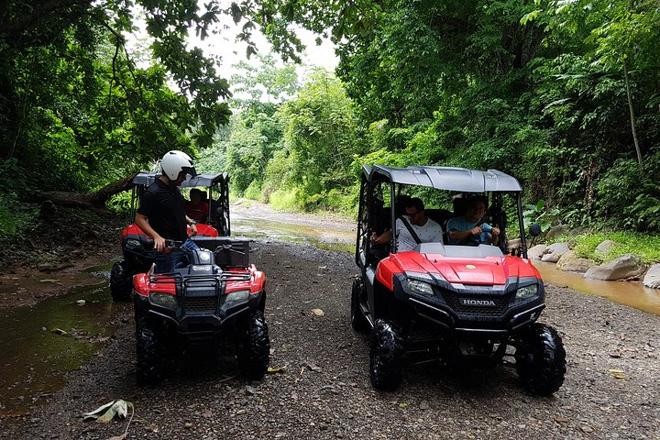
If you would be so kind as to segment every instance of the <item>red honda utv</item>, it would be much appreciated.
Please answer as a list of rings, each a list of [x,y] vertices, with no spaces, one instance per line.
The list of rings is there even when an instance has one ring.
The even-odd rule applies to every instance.
[[[151,239],[135,224],[135,215],[142,195],[160,174],[140,172],[133,179],[130,215],[130,224],[121,231],[120,238],[123,256],[122,260],[114,264],[111,270],[110,279],[111,294],[114,301],[127,301],[131,299],[132,281],[133,275],[149,270],[154,261],[155,251],[145,244],[150,243]],[[202,237],[230,236],[229,203],[229,176],[225,173],[218,174],[203,174],[188,178],[182,183],[181,188],[202,188],[202,193],[207,197],[208,208],[205,221],[197,223],[197,236]]]
[[[536,322],[544,308],[544,285],[538,271],[527,258],[521,199],[521,186],[515,178],[496,170],[483,171],[433,166],[400,168],[380,166],[364,166],[362,170],[355,261],[361,272],[353,283],[351,303],[351,321],[354,331],[371,333],[370,374],[372,385],[380,390],[394,390],[401,384],[405,364],[438,360],[446,364],[464,366],[495,365],[511,354],[523,387],[533,394],[548,395],[558,390],[563,383],[565,371],[565,353],[561,338],[553,328]],[[395,225],[409,223],[401,201],[408,195],[427,199],[426,215],[447,230],[449,219],[462,217],[468,200],[477,196],[489,202],[486,214],[480,221],[497,227],[500,233],[496,244],[473,243],[451,244],[447,233],[432,243],[416,241],[416,248],[404,251],[397,250],[397,238],[401,233]],[[371,237],[393,229],[391,241],[383,245],[374,245]],[[518,236],[519,245],[510,250],[507,236]],[[541,230],[533,224],[530,232],[536,236]]]

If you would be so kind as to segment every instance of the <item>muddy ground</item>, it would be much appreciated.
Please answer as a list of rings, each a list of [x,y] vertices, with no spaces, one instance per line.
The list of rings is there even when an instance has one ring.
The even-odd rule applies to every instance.
[[[195,360],[181,363],[158,388],[140,388],[135,385],[135,358],[131,304],[113,305],[114,336],[106,344],[99,344],[98,354],[79,370],[69,373],[64,388],[42,401],[27,414],[0,418],[0,438],[105,439],[122,433],[126,422],[115,421],[107,425],[82,421],[78,415],[118,397],[134,402],[136,410],[127,438],[182,439],[388,438],[397,439],[474,438],[658,438],[660,427],[660,367],[657,332],[660,322],[658,317],[602,299],[551,286],[547,288],[547,308],[540,320],[558,327],[567,347],[568,369],[564,386],[551,399],[528,396],[519,386],[514,370],[503,366],[491,371],[468,371],[459,376],[428,364],[409,369],[404,385],[395,393],[374,392],[368,380],[368,343],[352,331],[349,324],[349,294],[354,265],[350,254],[320,250],[305,244],[257,241],[253,245],[253,259],[269,276],[266,314],[270,327],[272,352],[271,366],[285,368],[285,373],[268,375],[262,382],[248,383],[240,378],[231,360],[218,367]],[[314,316],[310,311],[315,308],[323,309],[325,316]]]
[[[0,273],[0,310],[15,307],[30,306],[51,297],[67,294],[77,287],[96,284],[100,280],[90,272],[99,266],[108,265],[111,259],[118,257],[119,233],[127,219],[108,213],[61,207],[52,212],[52,217],[43,218],[36,215],[31,225],[22,235],[11,239],[0,241],[0,265],[3,269]]]

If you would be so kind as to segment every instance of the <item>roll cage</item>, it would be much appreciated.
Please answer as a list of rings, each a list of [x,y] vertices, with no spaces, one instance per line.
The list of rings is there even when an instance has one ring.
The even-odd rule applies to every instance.
[[[401,208],[397,206],[397,198],[401,193],[402,188],[408,186],[425,187],[433,190],[441,190],[461,194],[464,199],[471,195],[486,195],[489,199],[489,209],[498,224],[503,226],[499,247],[503,254],[507,253],[506,216],[503,210],[503,196],[509,194],[514,199],[520,233],[520,255],[527,258],[521,198],[522,188],[515,178],[500,171],[491,169],[485,171],[448,167],[424,166],[412,166],[405,168],[397,168],[378,165],[362,167],[355,258],[358,266],[363,267],[378,260],[371,252],[371,234],[379,230],[379,222],[389,224],[392,228],[396,223],[397,216],[402,215]],[[447,219],[462,214],[442,209],[427,209],[427,215],[442,224],[444,229]],[[389,248],[390,253],[397,253],[395,233],[392,237]],[[389,208],[384,202],[389,198]]]
[[[221,236],[230,236],[229,195],[229,176],[226,172],[216,174],[200,174],[194,177],[188,176],[182,183],[180,187],[185,188],[203,187],[208,189],[208,200],[209,206],[208,215],[206,223],[215,227]],[[141,197],[147,189],[161,174],[157,173],[140,172],[136,174],[132,181],[132,189],[130,214],[131,222],[135,222],[135,216],[139,201]],[[214,193],[218,196],[214,200]]]

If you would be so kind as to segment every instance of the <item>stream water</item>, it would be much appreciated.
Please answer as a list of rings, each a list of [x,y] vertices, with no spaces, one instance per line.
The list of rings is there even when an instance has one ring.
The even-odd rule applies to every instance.
[[[23,413],[35,402],[60,388],[63,383],[65,373],[76,369],[87,362],[97,349],[96,345],[107,339],[112,333],[110,319],[112,307],[106,274],[99,274],[99,284],[77,288],[67,295],[45,300],[32,307],[22,307],[0,311],[0,415],[15,415]],[[80,301],[86,301],[81,306]]]

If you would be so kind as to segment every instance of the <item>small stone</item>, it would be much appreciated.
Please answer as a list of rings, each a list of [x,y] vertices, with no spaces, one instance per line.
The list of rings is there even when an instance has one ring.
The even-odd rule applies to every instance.
[[[314,308],[316,309],[312,309],[311,312],[312,314],[319,317],[323,317],[325,314],[323,310],[318,308]]]
[[[580,428],[583,432],[587,433],[591,433],[593,432],[593,428],[590,427],[585,425],[586,426],[581,426]]]
[[[246,393],[250,395],[255,395],[256,393],[256,389],[253,387],[248,385],[248,386],[245,387]]]
[[[419,408],[422,410],[427,410],[429,409],[429,405],[428,401],[424,400],[422,400],[419,405]]]
[[[185,428],[187,429],[191,429],[193,426],[193,424],[189,422],[186,422],[184,425]]]
[[[86,304],[86,301],[83,299],[79,299],[81,300],[77,300],[76,303],[77,305],[82,306]]]

